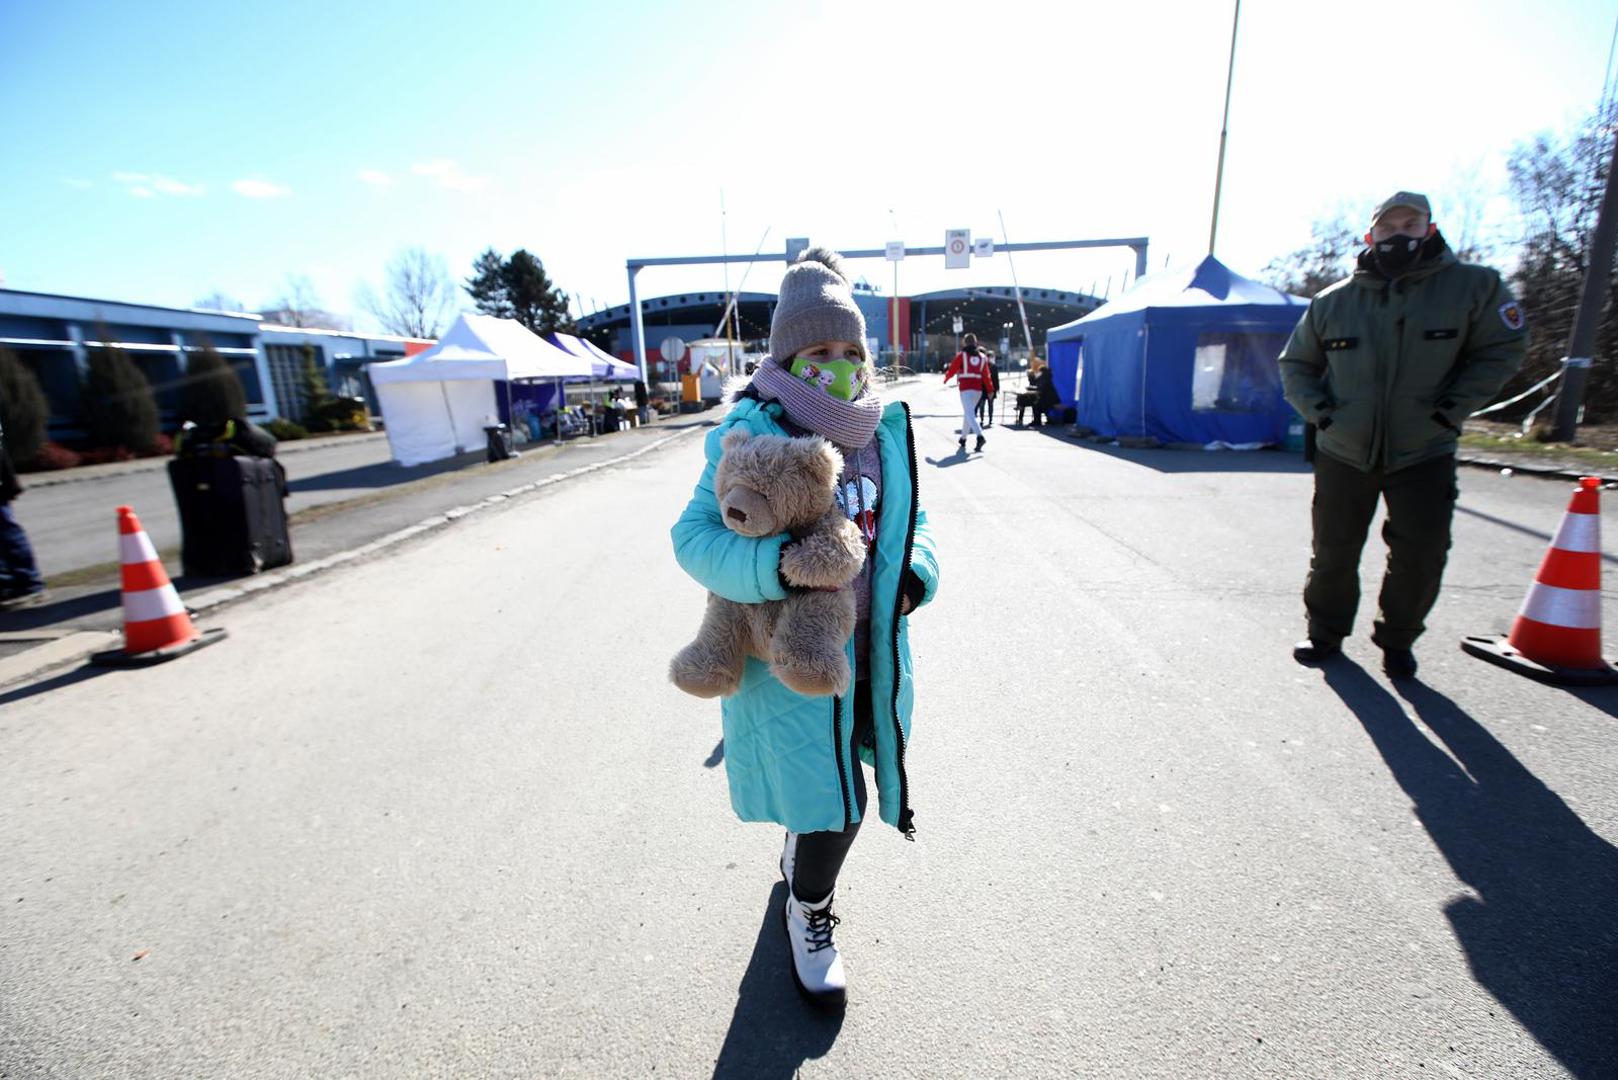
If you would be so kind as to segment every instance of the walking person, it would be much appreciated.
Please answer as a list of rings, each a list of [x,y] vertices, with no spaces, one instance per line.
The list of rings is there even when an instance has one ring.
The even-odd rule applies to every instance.
[[[1455,499],[1457,440],[1466,417],[1496,394],[1523,361],[1528,338],[1523,311],[1495,270],[1458,261],[1433,222],[1427,197],[1401,190],[1376,207],[1354,273],[1315,296],[1279,358],[1286,400],[1317,429],[1314,460],[1313,555],[1304,591],[1308,638],[1294,646],[1294,659],[1312,665],[1335,657],[1351,631],[1360,596],[1358,573],[1361,553],[1379,498],[1388,512],[1382,535],[1389,549],[1372,639],[1384,653],[1384,671],[1394,679],[1414,678],[1417,668],[1413,647],[1438,596],[1450,542]]]
[[[633,392],[638,424],[643,426],[649,423],[649,395],[644,379],[637,379],[634,385]]]
[[[0,611],[38,605],[47,599],[48,593],[26,533],[16,518],[11,503],[24,491],[5,444],[3,427],[0,427]]]
[[[975,450],[981,452],[985,444],[984,432],[975,415],[978,402],[984,394],[992,392],[994,386],[987,357],[979,346],[975,334],[969,333],[962,338],[962,350],[953,358],[945,372],[943,381],[947,386],[952,378],[957,378],[963,413],[963,422],[958,446],[964,451],[968,435],[976,435]]]
[[[780,569],[791,535],[749,539],[727,529],[720,518],[713,482],[727,431],[741,427],[754,435],[821,436],[840,448],[844,461],[839,504],[860,527],[867,544],[864,566],[854,580],[857,626],[846,648],[855,678],[846,697],[803,696],[787,688],[756,657],[746,660],[744,691],[721,701],[726,766],[732,809],[744,821],[771,821],[787,829],[779,867],[787,888],[783,915],[797,986],[817,1006],[842,1007],[847,979],[832,933],[839,920],[832,910],[834,891],[844,861],[864,819],[868,802],[864,764],[874,768],[880,819],[910,837],[914,830],[905,757],[914,689],[905,618],[934,595],[939,575],[924,511],[919,507],[913,433],[906,403],[882,403],[867,352],[864,320],[836,253],[814,247],[801,255],[784,277],[771,329],[770,352],[706,442],[706,464],[692,498],[672,530],[676,559],[707,590],[744,604],[780,600],[799,588]]]
[[[986,428],[993,426],[995,404],[999,395],[1000,373],[993,353],[986,353],[988,378],[987,386],[974,411],[982,426]]]

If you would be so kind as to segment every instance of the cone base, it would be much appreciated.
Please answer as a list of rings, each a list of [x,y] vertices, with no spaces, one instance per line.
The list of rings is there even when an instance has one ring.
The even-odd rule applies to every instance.
[[[1461,639],[1461,649],[1468,654],[1537,681],[1557,685],[1603,685],[1618,684],[1618,668],[1605,660],[1600,668],[1572,668],[1544,665],[1529,659],[1510,645],[1508,639],[1502,635],[1489,636],[1468,636]]]
[[[175,645],[136,654],[127,653],[121,649],[110,650],[93,654],[89,663],[104,667],[127,668],[148,666],[180,657],[221,640],[228,636],[225,628],[213,628],[201,632],[200,637]]]

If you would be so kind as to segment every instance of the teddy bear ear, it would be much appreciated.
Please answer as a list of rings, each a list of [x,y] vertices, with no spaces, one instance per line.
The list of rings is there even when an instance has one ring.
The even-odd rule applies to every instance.
[[[812,472],[818,484],[831,484],[842,472],[842,459],[840,454],[830,442],[822,438],[816,437],[808,442],[805,464],[806,469]]]
[[[737,425],[730,430],[722,439],[721,444],[722,448],[727,451],[735,448],[751,438],[751,432],[743,426]]]

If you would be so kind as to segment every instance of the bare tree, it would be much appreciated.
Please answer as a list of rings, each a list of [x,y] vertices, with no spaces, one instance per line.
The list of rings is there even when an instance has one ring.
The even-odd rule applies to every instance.
[[[1357,229],[1354,216],[1346,206],[1339,205],[1329,216],[1318,218],[1311,225],[1311,244],[1273,260],[1262,271],[1264,279],[1277,288],[1295,295],[1312,297],[1329,285],[1352,273],[1354,257],[1361,245],[1361,229]]]
[[[228,312],[244,312],[248,310],[244,303],[216,288],[213,292],[196,300],[192,306],[199,309]]]
[[[1498,193],[1483,178],[1482,161],[1474,161],[1455,170],[1439,201],[1442,212],[1434,218],[1443,230],[1448,245],[1462,262],[1485,263],[1498,251],[1498,228],[1489,219],[1489,205]]]
[[[287,326],[345,330],[350,328],[347,320],[322,308],[312,282],[307,275],[289,275],[285,280],[282,293],[272,304],[266,306],[262,313],[265,321]]]
[[[372,314],[386,332],[410,337],[435,338],[441,334],[455,314],[457,287],[450,275],[445,260],[421,247],[410,247],[399,252],[388,262],[385,273],[385,293],[380,298],[367,284],[360,287],[356,297],[360,306]]]

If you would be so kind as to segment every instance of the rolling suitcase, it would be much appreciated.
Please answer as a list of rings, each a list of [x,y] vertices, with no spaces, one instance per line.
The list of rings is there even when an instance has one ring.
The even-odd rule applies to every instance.
[[[284,503],[284,475],[276,460],[256,457],[202,456],[176,459],[168,465],[182,524],[182,569],[187,576],[234,576],[290,564],[293,558]]]

